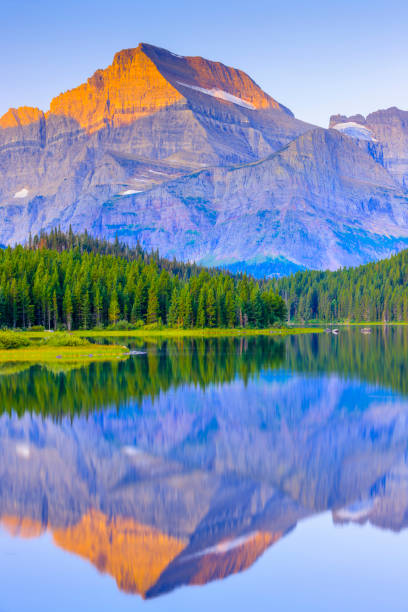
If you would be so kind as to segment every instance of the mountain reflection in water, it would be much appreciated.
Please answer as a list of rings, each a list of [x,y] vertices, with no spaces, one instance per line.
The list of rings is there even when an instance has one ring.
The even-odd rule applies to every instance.
[[[279,340],[264,338],[189,340],[131,345],[147,351],[124,362],[97,363],[71,370],[6,365],[0,378],[0,523],[10,534],[27,538],[50,533],[56,546],[87,559],[102,572],[112,575],[120,589],[149,599],[187,584],[201,585],[246,569],[303,519],[330,510],[335,523],[368,522],[382,529],[399,531],[408,525],[408,467],[406,454],[408,438],[408,387],[405,372],[408,338],[405,328],[377,329],[369,338],[354,330],[342,330],[338,337],[323,335],[290,337]]]

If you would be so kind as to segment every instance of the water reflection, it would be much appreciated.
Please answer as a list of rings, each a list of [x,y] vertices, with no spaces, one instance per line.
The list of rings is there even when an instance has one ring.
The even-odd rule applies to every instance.
[[[408,524],[408,407],[404,377],[407,331],[395,328],[384,335],[381,329],[368,338],[354,331],[335,336],[292,337],[279,341],[267,338],[172,342],[142,345],[146,353],[115,364],[97,364],[64,372],[36,366],[15,373],[10,367],[0,380],[0,398],[4,413],[0,419],[0,515],[3,528],[20,537],[35,537],[50,531],[56,545],[90,561],[97,569],[114,577],[120,589],[150,599],[186,584],[204,584],[247,569],[269,548],[295,528],[300,520],[330,509],[335,524],[368,522],[383,529],[403,530]]]

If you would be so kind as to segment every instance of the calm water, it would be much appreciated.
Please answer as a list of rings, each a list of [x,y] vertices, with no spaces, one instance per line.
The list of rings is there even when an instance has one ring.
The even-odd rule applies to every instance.
[[[0,371],[0,611],[123,611],[277,610],[282,611],[407,610],[408,512],[408,328],[392,328],[363,336],[359,330],[342,330],[339,335],[313,335],[280,339],[264,338],[129,344],[142,352],[125,361],[71,369],[6,364]]]

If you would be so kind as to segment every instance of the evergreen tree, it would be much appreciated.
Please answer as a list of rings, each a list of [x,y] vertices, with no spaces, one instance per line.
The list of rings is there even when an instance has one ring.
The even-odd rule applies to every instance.
[[[211,328],[215,326],[216,320],[216,307],[215,296],[214,291],[212,287],[210,287],[207,293],[206,306],[206,315],[207,325]]]
[[[202,328],[206,328],[206,303],[207,299],[205,287],[202,287],[199,296],[198,306],[197,313],[197,327]]]
[[[152,285],[149,290],[148,295],[147,321],[147,324],[152,324],[157,322],[159,317],[159,305],[157,287],[156,285]]]
[[[68,285],[65,289],[65,292],[63,300],[63,310],[65,318],[66,325],[69,332],[72,328],[72,317],[73,307],[70,289]]]
[[[114,289],[111,295],[110,303],[109,308],[109,321],[111,324],[115,324],[119,320],[120,312],[118,299],[116,290]]]

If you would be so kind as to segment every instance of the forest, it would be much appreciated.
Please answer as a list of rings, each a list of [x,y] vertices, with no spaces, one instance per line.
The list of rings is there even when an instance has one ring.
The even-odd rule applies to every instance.
[[[341,321],[408,321],[408,249],[387,259],[353,268],[345,268],[335,271],[304,271],[274,280],[273,286],[286,302],[289,320],[306,322],[316,320],[328,322]]]
[[[245,275],[233,275],[221,270],[203,268],[193,264],[186,264],[160,258],[156,252],[147,254],[138,246],[133,250],[117,242],[111,243],[90,237],[87,233],[75,235],[70,231],[65,233],[58,230],[30,238],[27,245],[0,250],[0,327],[25,329],[40,325],[50,329],[84,329],[109,327],[123,329],[165,325],[179,328],[267,327],[285,320],[287,316],[285,302],[276,292],[271,281],[260,282]]]

